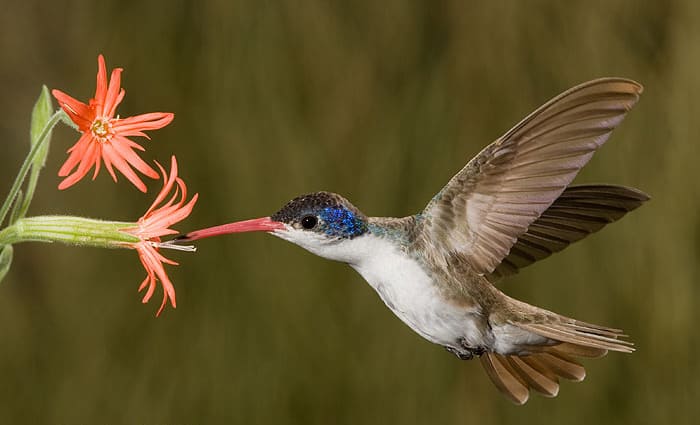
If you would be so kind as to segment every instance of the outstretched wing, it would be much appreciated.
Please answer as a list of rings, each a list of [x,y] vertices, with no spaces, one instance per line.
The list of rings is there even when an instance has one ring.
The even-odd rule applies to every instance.
[[[416,235],[419,240],[447,256],[457,254],[466,259],[477,273],[491,274],[507,255],[517,240],[560,195],[638,100],[643,86],[631,80],[616,78],[605,78],[584,83],[569,90],[551,100],[531,114],[500,138],[485,148],[458,173],[449,182],[431,201],[423,212]]]
[[[620,219],[627,213],[637,208],[649,199],[648,195],[634,188],[612,185],[582,185],[568,187],[540,217],[528,227],[527,231],[519,236],[509,253],[487,278],[493,283],[503,277],[517,273],[520,269],[562,250],[571,244],[580,240],[609,224]]]

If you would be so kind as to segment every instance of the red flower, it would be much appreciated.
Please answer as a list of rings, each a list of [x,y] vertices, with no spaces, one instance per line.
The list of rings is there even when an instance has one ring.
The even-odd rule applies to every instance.
[[[125,229],[121,231],[134,235],[142,240],[129,246],[138,251],[139,258],[147,272],[147,276],[140,286],[139,291],[148,288],[142,300],[143,303],[147,303],[153,295],[157,280],[161,281],[164,291],[162,303],[156,315],[160,315],[168,299],[174,309],[176,305],[175,290],[165,271],[163,263],[174,265],[179,264],[166,258],[159,253],[159,248],[165,246],[172,248],[172,245],[161,244],[161,236],[179,233],[168,227],[188,217],[198,198],[197,193],[186,203],[187,192],[185,182],[177,176],[177,162],[175,156],[171,157],[171,172],[169,176],[160,164],[156,162],[164,179],[164,186],[149,209],[138,221],[138,227]],[[166,202],[166,199],[175,187],[173,195]]]
[[[57,187],[62,190],[68,188],[84,177],[94,165],[95,169],[93,179],[97,176],[102,161],[116,183],[117,179],[113,167],[117,168],[124,176],[142,192],[146,192],[146,187],[131,167],[152,178],[158,178],[158,173],[137,155],[134,149],[144,151],[143,147],[127,138],[129,136],[142,136],[148,138],[144,131],[159,129],[169,124],[175,118],[173,113],[149,113],[127,118],[115,117],[116,108],[123,99],[126,92],[120,88],[121,68],[114,69],[108,84],[105,62],[103,56],[99,54],[96,90],[94,98],[90,99],[87,105],[58,90],[53,90],[52,93],[59,103],[61,107],[78,127],[82,135],[76,144],[68,150],[69,157],[60,169],[58,175],[65,178]]]

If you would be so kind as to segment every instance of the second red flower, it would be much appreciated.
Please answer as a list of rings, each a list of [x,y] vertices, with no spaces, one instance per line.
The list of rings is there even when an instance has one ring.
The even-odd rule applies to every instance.
[[[120,87],[122,68],[114,68],[108,82],[106,67],[103,56],[99,54],[98,61],[97,85],[94,98],[90,99],[88,104],[79,101],[59,90],[53,90],[52,93],[59,103],[61,107],[78,127],[82,135],[76,144],[68,150],[69,156],[59,171],[59,176],[66,178],[59,184],[59,189],[66,189],[79,181],[94,167],[93,179],[98,175],[102,161],[113,179],[117,180],[114,168],[120,171],[139,190],[146,193],[146,186],[136,173],[134,169],[151,178],[159,178],[158,173],[137,155],[136,150],[144,151],[143,147],[126,137],[139,136],[148,137],[143,131],[159,129],[169,124],[174,119],[174,114],[158,112],[143,114],[127,118],[115,117],[116,109],[123,99],[126,92]]]

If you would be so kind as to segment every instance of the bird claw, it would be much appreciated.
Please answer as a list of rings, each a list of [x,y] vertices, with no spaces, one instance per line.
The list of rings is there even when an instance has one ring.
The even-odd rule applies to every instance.
[[[464,339],[460,339],[459,342],[460,348],[456,348],[447,346],[444,347],[447,351],[457,356],[461,360],[472,360],[475,356],[479,357],[483,355],[487,350],[483,347],[469,347]]]

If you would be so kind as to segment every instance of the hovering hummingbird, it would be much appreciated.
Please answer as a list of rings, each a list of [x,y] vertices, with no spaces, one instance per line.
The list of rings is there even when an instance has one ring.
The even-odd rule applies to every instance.
[[[600,358],[610,350],[628,353],[635,350],[620,330],[572,319],[509,297],[493,285],[499,279],[565,248],[640,206],[649,197],[639,190],[615,185],[568,185],[638,100],[643,86],[631,80],[606,77],[581,84],[550,100],[480,152],[435,195],[422,212],[402,218],[368,217],[337,193],[317,192],[297,197],[269,217],[231,223],[191,232],[178,238],[181,242],[230,233],[263,231],[293,243],[321,257],[349,264],[369,283],[390,310],[418,334],[466,361],[477,355],[491,380],[513,403],[524,404],[533,390],[551,398],[558,394],[560,378],[581,382],[586,372],[574,357]]]

